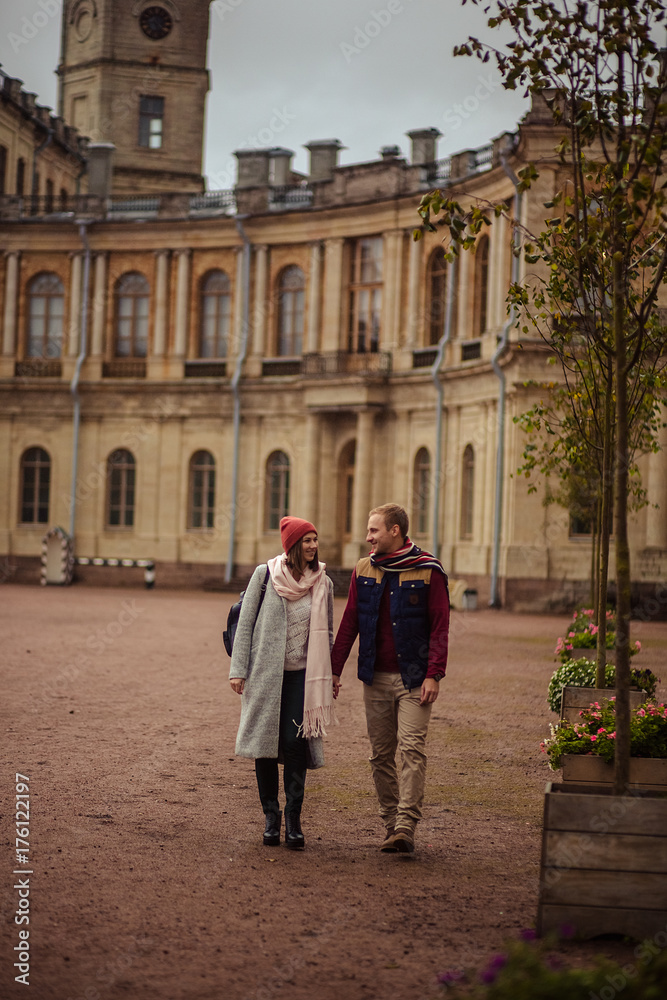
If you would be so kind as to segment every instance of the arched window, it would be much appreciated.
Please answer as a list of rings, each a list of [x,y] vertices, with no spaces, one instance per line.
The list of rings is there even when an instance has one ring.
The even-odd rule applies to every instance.
[[[488,321],[488,286],[489,264],[489,239],[486,235],[480,238],[475,254],[474,298],[473,311],[474,318],[473,331],[475,337],[481,336],[486,330]]]
[[[195,529],[209,529],[214,527],[215,503],[215,461],[212,455],[207,451],[198,451],[191,457],[189,469],[189,481],[188,528]]]
[[[119,449],[110,455],[107,462],[107,510],[106,523],[107,527],[121,527],[125,528],[134,526],[135,500],[135,482],[136,466],[134,456],[127,449]]]
[[[219,269],[208,273],[204,278],[201,285],[201,326],[199,350],[199,358],[223,358],[227,357],[230,328],[231,306],[231,291],[230,280],[227,274]]]
[[[59,211],[64,212],[68,211],[69,201],[69,196],[67,190],[61,187],[59,195]]]
[[[352,440],[345,445],[341,452],[338,465],[339,471],[338,498],[338,532],[343,541],[347,542],[351,540],[353,529],[353,505],[355,474],[356,441]]]
[[[350,260],[351,264],[349,296],[349,317],[348,350],[352,353],[377,352],[379,348],[380,327],[382,303],[383,247],[383,237],[368,237],[357,240],[352,246]]]
[[[278,530],[281,518],[289,513],[290,464],[288,456],[283,451],[276,451],[269,456],[266,468],[266,505],[265,528],[271,531]]]
[[[25,191],[26,163],[25,158],[19,157],[17,161],[16,172],[16,194],[20,196],[24,195]]]
[[[115,356],[121,358],[145,358],[147,353],[148,333],[149,299],[150,287],[145,277],[138,272],[128,272],[120,277],[116,285],[115,294]]]
[[[450,266],[445,259],[445,251],[443,247],[437,247],[431,254],[428,262],[427,279],[428,300],[427,307],[427,320],[425,325],[426,345],[434,345],[438,343],[444,332],[446,318],[448,287],[448,270]],[[453,288],[453,296],[450,336],[454,339],[457,321],[457,300],[456,287]]]
[[[63,329],[64,297],[64,285],[56,274],[45,272],[33,277],[28,286],[28,331],[26,357],[56,358],[61,356]]]
[[[5,194],[6,192],[7,166],[7,148],[0,144],[0,195]]]
[[[304,299],[305,279],[303,271],[297,266],[290,266],[283,270],[279,279],[278,327],[277,352],[279,356],[296,356],[302,353],[304,317]]]
[[[413,481],[413,522],[416,534],[426,534],[428,530],[428,523],[431,494],[431,461],[429,451],[425,448],[420,448],[415,457]]]
[[[20,476],[20,522],[26,524],[48,524],[50,489],[50,473],[51,463],[49,455],[43,448],[34,447],[25,451],[21,459]]]
[[[474,489],[474,450],[470,444],[465,449],[463,456],[461,498],[461,515],[460,534],[462,539],[470,539],[473,535]]]

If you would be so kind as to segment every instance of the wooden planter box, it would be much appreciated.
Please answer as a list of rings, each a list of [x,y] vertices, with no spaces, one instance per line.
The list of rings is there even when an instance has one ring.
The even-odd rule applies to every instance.
[[[588,708],[594,702],[609,701],[615,694],[615,688],[600,688],[582,687],[566,685],[562,688],[561,720],[572,722],[580,721],[579,712],[583,709]],[[630,710],[637,708],[646,701],[646,692],[636,689],[630,689]]]
[[[567,754],[562,759],[562,782],[567,785],[598,785],[609,788],[613,785],[614,775],[614,766],[594,755],[585,755]],[[667,792],[667,758],[631,758],[630,767],[629,784],[634,788],[651,791]]]
[[[549,783],[546,787],[537,925],[537,932],[540,936],[570,924],[579,938],[589,938],[605,934],[621,934],[639,940],[653,936],[667,926],[667,794],[634,791],[623,796],[613,796],[602,788]]]

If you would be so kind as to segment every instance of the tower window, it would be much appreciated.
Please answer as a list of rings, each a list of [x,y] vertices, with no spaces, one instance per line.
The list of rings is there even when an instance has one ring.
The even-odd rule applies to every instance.
[[[163,143],[164,98],[155,96],[141,96],[139,107],[139,146],[155,149],[161,148]]]

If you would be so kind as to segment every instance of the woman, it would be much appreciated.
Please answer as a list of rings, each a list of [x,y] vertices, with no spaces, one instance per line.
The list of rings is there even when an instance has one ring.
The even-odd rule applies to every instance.
[[[284,763],[285,819],[285,844],[291,850],[301,850],[306,846],[300,823],[307,769],[324,765],[322,738],[334,717],[330,652],[333,641],[333,584],[325,573],[325,564],[318,561],[318,538],[313,523],[292,516],[281,518],[280,529],[284,553],[255,568],[243,600],[232,652],[230,683],[234,691],[243,696],[235,753],[254,759],[259,794],[266,821],[263,844],[272,846],[280,843],[281,813],[278,798],[278,762]],[[265,599],[259,600],[266,580]]]

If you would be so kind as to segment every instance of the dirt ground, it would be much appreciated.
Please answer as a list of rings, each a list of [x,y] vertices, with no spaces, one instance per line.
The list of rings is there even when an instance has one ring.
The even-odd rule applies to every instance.
[[[1,783],[3,866],[0,996],[60,1000],[386,1000],[428,1000],[444,995],[435,978],[443,970],[480,967],[503,940],[535,924],[542,803],[548,772],[538,746],[554,717],[544,701],[556,640],[567,620],[485,610],[452,614],[450,666],[432,715],[425,809],[413,858],[378,853],[382,833],[370,775],[360,687],[351,658],[338,704],[339,723],[327,740],[327,767],[308,776],[303,822],[308,848],[302,853],[261,846],[262,824],[252,762],[233,756],[240,703],[227,682],[228,662],[219,638],[233,595],[77,587],[44,589],[5,585],[0,590],[3,762]],[[29,866],[30,876],[15,875],[15,773],[29,777]],[[667,623],[646,623],[633,629],[644,645],[640,660],[667,679]],[[631,955],[629,947],[610,940],[560,946],[566,960],[579,964],[599,954]],[[14,981],[19,931],[29,926],[30,992]],[[29,877],[30,897],[22,904],[16,882]],[[13,914],[28,905],[30,923],[17,926]]]

